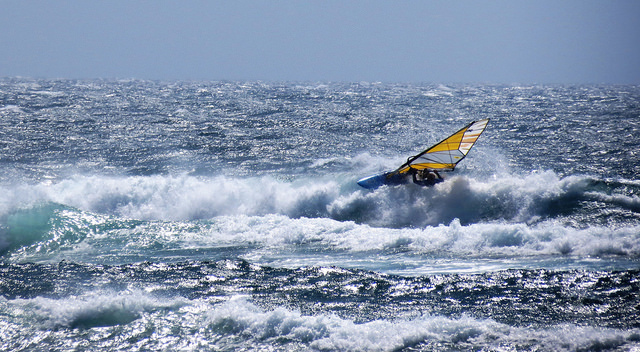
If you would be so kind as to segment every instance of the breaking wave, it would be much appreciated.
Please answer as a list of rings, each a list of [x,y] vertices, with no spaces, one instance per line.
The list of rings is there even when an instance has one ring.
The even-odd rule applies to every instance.
[[[465,176],[453,176],[448,181],[431,188],[422,188],[415,185],[384,187],[372,192],[360,189],[353,180],[342,177],[299,180],[287,182],[270,177],[247,178],[175,176],[138,176],[128,177],[80,176],[58,182],[4,188],[0,206],[0,213],[5,215],[17,209],[45,202],[51,202],[95,213],[140,220],[164,220],[171,221],[204,220],[227,215],[261,216],[275,214],[296,218],[329,218],[341,221],[352,221],[377,227],[398,228],[431,226],[450,222],[457,219],[463,224],[497,221],[516,223],[535,223],[541,220],[564,218],[577,223],[587,218],[591,224],[605,217],[600,208],[608,208],[607,216],[616,215],[640,221],[640,199],[633,193],[639,190],[637,185],[605,181],[583,176],[573,176],[561,178],[551,171],[523,176],[505,176],[476,179]]]
[[[331,315],[305,316],[298,312],[279,308],[272,311],[264,311],[242,299],[235,299],[220,305],[208,315],[209,328],[222,334],[237,334],[254,341],[293,341],[308,344],[313,350],[328,351],[394,351],[410,348],[427,348],[467,350],[502,348],[506,346],[516,346],[533,350],[558,351],[590,350],[598,348],[602,350],[636,346],[640,343],[640,334],[636,331],[623,331],[566,325],[540,330],[513,327],[487,319],[482,320],[466,316],[459,318],[447,318],[439,316],[423,315],[416,318],[401,318],[394,321],[378,320],[359,324]]]
[[[638,211],[637,183],[617,180],[600,180],[583,176],[559,177],[550,171],[521,177],[505,176],[480,180],[458,175],[430,189],[413,185],[386,187],[373,191],[362,190],[350,179],[280,181],[270,177],[246,178],[175,176],[137,176],[129,177],[79,176],[61,181],[4,188],[0,201],[0,256],[20,261],[59,260],[72,256],[92,262],[104,262],[117,257],[120,262],[174,258],[174,260],[202,260],[221,247],[236,248],[235,254],[258,260],[266,248],[273,253],[280,251],[345,251],[355,253],[376,251],[389,256],[399,253],[436,257],[510,258],[516,256],[572,255],[583,256],[625,256],[636,259],[640,254],[640,215]]]
[[[119,339],[104,340],[101,348],[128,348],[140,347],[156,349],[212,348],[226,350],[267,347],[271,350],[365,351],[390,351],[415,348],[419,350],[442,349],[468,350],[513,348],[545,351],[618,350],[637,347],[640,343],[640,331],[633,329],[623,331],[609,328],[586,327],[566,324],[540,329],[510,326],[488,319],[478,319],[468,316],[452,318],[426,314],[398,318],[394,320],[376,320],[360,323],[331,314],[308,315],[281,307],[270,309],[260,308],[241,295],[219,303],[210,303],[200,300],[189,300],[181,298],[163,299],[139,292],[119,293],[94,292],[77,298],[52,299],[43,298],[8,300],[0,298],[1,311],[14,311],[17,316],[22,315],[23,326],[14,322],[3,328],[6,341],[21,341],[26,345],[39,343],[53,348],[64,343],[68,347],[85,340],[98,341],[103,332],[92,327],[118,327]],[[58,328],[75,328],[62,337],[54,332]],[[38,325],[28,325],[31,320],[43,321]]]
[[[124,263],[148,260],[176,261],[222,259],[239,255],[258,262],[281,256],[290,259],[293,253],[306,253],[313,266],[318,254],[330,252],[336,255],[327,265],[346,265],[340,253],[358,254],[365,258],[374,252],[378,262],[393,261],[396,256],[417,256],[421,262],[427,258],[517,258],[555,256],[605,257],[610,256],[636,258],[640,256],[640,225],[609,226],[603,225],[573,226],[559,219],[551,219],[529,223],[500,220],[465,224],[457,218],[443,224],[404,228],[379,227],[352,221],[340,221],[329,218],[290,217],[282,214],[248,215],[221,215],[197,221],[169,220],[138,220],[114,215],[132,209],[131,204],[101,214],[50,202],[17,209],[4,216],[0,231],[0,256],[11,261],[58,261],[68,258],[93,263]],[[136,208],[135,214],[144,209],[157,215],[159,210],[147,204]],[[377,194],[357,191],[357,195],[366,199]],[[438,190],[418,190],[414,192],[438,193]],[[400,192],[399,188],[380,192]]]

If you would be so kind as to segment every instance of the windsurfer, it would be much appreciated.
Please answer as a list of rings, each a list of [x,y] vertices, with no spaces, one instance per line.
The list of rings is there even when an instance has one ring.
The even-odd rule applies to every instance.
[[[439,182],[443,182],[444,180],[438,172],[434,170],[433,171],[425,170],[427,169],[417,170],[411,168],[411,171],[414,183],[423,186],[432,186]]]

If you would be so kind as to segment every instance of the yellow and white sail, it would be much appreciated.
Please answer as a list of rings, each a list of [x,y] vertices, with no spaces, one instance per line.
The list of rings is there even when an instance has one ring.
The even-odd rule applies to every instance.
[[[408,159],[407,163],[404,164],[393,173],[397,174],[403,174],[408,172],[412,169],[417,170],[425,169],[437,171],[451,171],[468,153],[487,126],[489,119],[482,119],[484,120],[474,121],[447,138],[427,149],[419,154]]]

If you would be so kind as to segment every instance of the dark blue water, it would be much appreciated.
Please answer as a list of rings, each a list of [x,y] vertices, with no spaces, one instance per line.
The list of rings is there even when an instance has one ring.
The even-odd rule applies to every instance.
[[[516,86],[338,83],[186,82],[6,79],[0,83],[0,350],[221,350],[422,351],[441,350],[624,351],[640,349],[640,100],[640,86]],[[470,121],[491,117],[488,127],[466,159],[441,184],[429,189],[410,184],[367,191],[354,184],[359,178],[399,166],[409,157],[452,133]]]

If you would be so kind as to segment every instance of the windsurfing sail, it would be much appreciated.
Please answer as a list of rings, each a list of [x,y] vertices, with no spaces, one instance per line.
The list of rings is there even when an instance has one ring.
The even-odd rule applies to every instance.
[[[464,159],[487,126],[489,119],[480,120],[472,122],[447,138],[418,154],[409,158],[406,163],[390,174],[394,175],[408,173],[411,169],[418,170],[425,169],[435,171],[452,171],[459,162]]]

